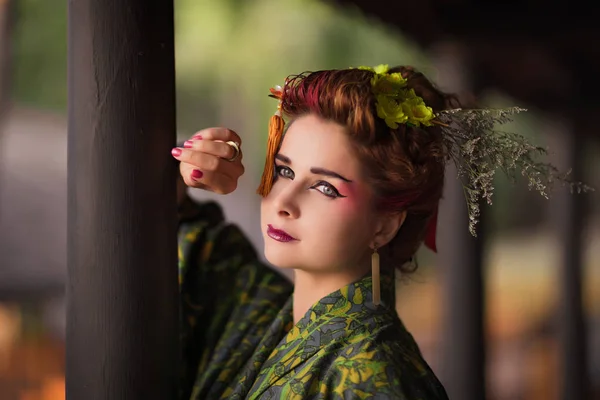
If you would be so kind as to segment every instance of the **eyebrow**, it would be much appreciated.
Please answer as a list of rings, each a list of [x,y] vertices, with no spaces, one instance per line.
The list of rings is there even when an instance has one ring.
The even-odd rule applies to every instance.
[[[351,183],[352,181],[333,171],[318,167],[311,167],[310,172],[314,174],[332,177],[342,180],[346,182]],[[289,157],[281,154],[278,154],[274,157],[286,164],[291,165],[292,163]]]

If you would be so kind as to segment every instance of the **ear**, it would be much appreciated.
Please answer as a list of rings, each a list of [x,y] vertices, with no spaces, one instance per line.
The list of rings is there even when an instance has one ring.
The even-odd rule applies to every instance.
[[[406,219],[407,212],[405,211],[394,213],[387,213],[379,217],[377,229],[375,235],[373,239],[373,244],[380,248],[386,245],[394,238]]]

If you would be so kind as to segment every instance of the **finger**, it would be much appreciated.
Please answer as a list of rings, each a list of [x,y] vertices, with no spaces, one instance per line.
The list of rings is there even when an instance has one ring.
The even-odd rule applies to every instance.
[[[186,185],[190,187],[206,190],[219,194],[228,194],[234,191],[237,187],[237,180],[218,172],[208,172],[204,173],[194,168],[188,164],[181,164],[181,171],[182,177]]]
[[[180,163],[179,168],[180,174],[186,185],[191,187],[198,188],[203,188],[202,183],[198,182],[194,177],[193,171],[197,168],[190,164],[184,163]]]
[[[219,157],[227,159],[231,159],[235,154],[235,149],[231,146],[225,142],[219,141],[208,140],[203,138],[204,139],[189,140],[184,143],[185,148],[194,150],[213,155]]]
[[[210,154],[183,148],[175,148],[172,152],[173,156],[182,163],[190,164],[195,168],[203,172],[217,172],[231,177],[237,179],[243,174],[244,168],[242,164],[238,162],[230,162],[220,157]]]
[[[227,141],[234,141],[241,146],[242,142],[241,138],[237,133],[232,130],[225,128],[207,128],[196,133],[192,138],[193,139],[201,138],[203,139]]]
[[[237,187],[237,179],[233,179],[217,172],[212,173],[208,172],[203,174],[200,178],[192,178],[197,182],[204,185],[206,188],[208,190],[218,194],[228,194],[233,192]]]

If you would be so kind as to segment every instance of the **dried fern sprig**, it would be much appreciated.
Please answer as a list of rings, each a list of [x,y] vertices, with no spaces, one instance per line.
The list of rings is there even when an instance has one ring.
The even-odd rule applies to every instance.
[[[570,172],[562,173],[555,167],[549,163],[538,161],[536,157],[548,155],[546,149],[530,144],[526,138],[521,135],[496,130],[496,126],[512,122],[512,116],[527,110],[517,107],[499,109],[458,109],[442,111],[435,117],[441,124],[447,155],[455,164],[464,189],[469,215],[469,232],[476,237],[475,227],[479,219],[481,199],[485,199],[488,204],[492,204],[492,198],[494,190],[493,182],[496,171],[500,169],[510,179],[514,181],[520,173],[528,182],[529,190],[534,189],[546,198],[557,181],[569,186],[572,192],[579,193],[593,191],[593,188],[570,179]]]

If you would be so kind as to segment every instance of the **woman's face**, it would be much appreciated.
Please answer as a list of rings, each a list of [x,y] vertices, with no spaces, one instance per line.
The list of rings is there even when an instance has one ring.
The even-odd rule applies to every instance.
[[[360,163],[342,126],[312,115],[297,118],[287,131],[276,159],[276,180],[269,195],[261,201],[261,222],[265,245],[265,256],[270,263],[281,268],[295,268],[312,272],[333,272],[355,268],[365,268],[365,256],[369,255],[377,225],[377,218],[372,205],[373,194],[363,177]]]

